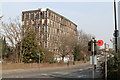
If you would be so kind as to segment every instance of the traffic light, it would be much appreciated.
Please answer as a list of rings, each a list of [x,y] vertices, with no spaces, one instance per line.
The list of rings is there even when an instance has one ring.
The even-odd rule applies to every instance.
[[[98,54],[97,53],[96,49],[94,52],[94,55]]]
[[[94,55],[98,54],[97,53],[97,41],[95,39],[94,44]]]
[[[88,44],[88,51],[91,51],[93,55],[93,49],[92,51],[93,45],[93,41],[89,41]],[[94,55],[98,54],[97,53],[97,44],[95,43],[97,43],[95,39],[94,41]]]
[[[89,41],[88,44],[88,51],[91,51],[92,43],[92,41]]]

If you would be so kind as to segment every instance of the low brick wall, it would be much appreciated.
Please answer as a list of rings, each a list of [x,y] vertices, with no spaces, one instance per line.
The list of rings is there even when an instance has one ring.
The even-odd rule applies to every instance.
[[[67,63],[55,63],[51,64],[47,63],[39,63],[41,64],[37,63],[2,63],[2,68],[3,70],[10,69],[21,69],[32,68],[45,67],[54,67],[67,66]],[[80,64],[84,61],[76,61],[76,64]],[[70,65],[73,65],[73,62],[70,62]]]

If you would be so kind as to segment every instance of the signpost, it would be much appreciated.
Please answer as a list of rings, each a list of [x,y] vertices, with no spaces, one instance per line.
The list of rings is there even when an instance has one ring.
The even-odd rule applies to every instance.
[[[106,51],[109,51],[109,45],[105,43],[104,46],[105,44],[105,80],[107,80],[107,58]]]
[[[104,42],[102,41],[104,40],[98,40],[97,43],[98,46],[102,46]]]
[[[39,66],[40,64],[40,53],[37,53],[38,56],[39,54]]]
[[[90,65],[93,65],[93,56],[90,56]],[[94,65],[97,65],[97,56],[94,56]]]

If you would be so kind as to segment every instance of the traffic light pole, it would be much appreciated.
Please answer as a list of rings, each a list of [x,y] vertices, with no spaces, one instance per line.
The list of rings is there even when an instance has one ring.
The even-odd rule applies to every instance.
[[[93,71],[93,80],[94,80],[94,65],[95,67],[94,62],[94,50],[95,52],[94,46],[95,42],[94,44],[95,40],[93,37],[92,42],[92,52],[93,54],[92,59]]]
[[[91,51],[92,55],[92,57],[91,61],[93,69],[93,74],[92,72],[93,76],[92,74],[93,80],[94,80],[95,76],[94,77],[95,72],[94,74],[95,68],[95,57],[96,51],[95,53],[96,49],[95,46],[96,48],[96,41],[94,37],[93,37],[91,41],[88,42],[88,51]]]

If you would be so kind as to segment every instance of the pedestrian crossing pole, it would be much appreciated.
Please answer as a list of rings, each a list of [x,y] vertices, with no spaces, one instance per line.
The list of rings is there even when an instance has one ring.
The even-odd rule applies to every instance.
[[[91,64],[93,69],[92,74],[92,76],[93,80],[94,80],[95,76],[94,77],[95,73],[94,70],[95,72],[95,53],[96,41],[94,37],[91,39],[92,40],[88,42],[88,51],[91,51],[92,54],[91,59],[91,63],[89,64]]]

